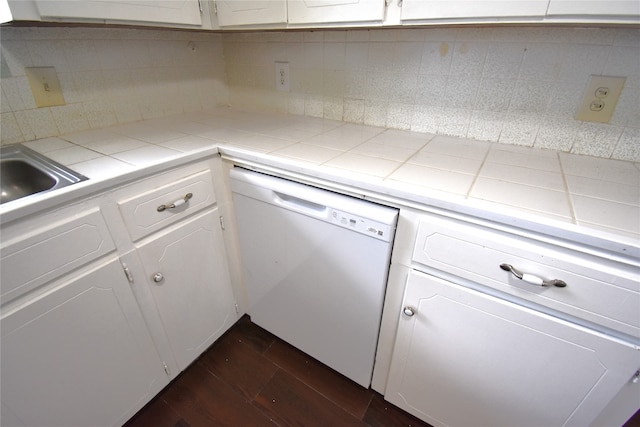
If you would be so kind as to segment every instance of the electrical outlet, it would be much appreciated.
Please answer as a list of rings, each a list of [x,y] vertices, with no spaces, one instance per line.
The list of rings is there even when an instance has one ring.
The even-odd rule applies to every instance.
[[[290,92],[289,74],[289,70],[290,70],[288,62],[275,62],[275,78],[276,90],[279,91]]]
[[[62,92],[60,84],[54,67],[26,67],[25,70],[34,98],[37,107],[43,107],[65,105],[65,101]]]
[[[578,112],[576,115],[576,120],[605,123],[609,123],[620,95],[626,78],[622,77],[603,76],[591,75],[585,93]]]

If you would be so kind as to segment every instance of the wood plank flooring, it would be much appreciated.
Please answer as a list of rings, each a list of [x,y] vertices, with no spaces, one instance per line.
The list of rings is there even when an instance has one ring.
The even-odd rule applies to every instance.
[[[125,427],[202,427],[222,426],[239,427],[281,426],[364,426],[379,427],[412,426],[419,427],[429,425],[386,402],[379,393],[363,388],[299,351],[251,322],[248,316],[244,316],[196,361],[125,425]],[[623,426],[640,427],[640,411]]]
[[[405,426],[430,426],[387,402],[379,394],[363,388],[250,322],[249,316],[244,316],[197,360],[127,423],[125,427],[174,427],[227,426],[239,427],[252,426],[370,426],[374,427]]]

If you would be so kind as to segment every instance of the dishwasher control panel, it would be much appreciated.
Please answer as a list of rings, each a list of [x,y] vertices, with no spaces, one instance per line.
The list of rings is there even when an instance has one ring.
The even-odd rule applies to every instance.
[[[330,217],[329,219],[331,223],[375,238],[380,240],[387,241],[391,239],[393,230],[390,225],[382,223],[366,218],[362,217],[343,211],[331,208],[330,209]]]

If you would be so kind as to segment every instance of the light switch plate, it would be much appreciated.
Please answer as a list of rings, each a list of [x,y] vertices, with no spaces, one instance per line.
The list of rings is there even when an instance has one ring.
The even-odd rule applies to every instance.
[[[603,123],[609,123],[612,116],[619,97],[622,91],[626,77],[621,77],[591,75],[586,88],[585,93],[578,112],[575,118],[578,120]]]
[[[53,67],[26,67],[25,70],[34,98],[37,107],[43,107],[65,105],[65,101],[62,92],[55,68]]]

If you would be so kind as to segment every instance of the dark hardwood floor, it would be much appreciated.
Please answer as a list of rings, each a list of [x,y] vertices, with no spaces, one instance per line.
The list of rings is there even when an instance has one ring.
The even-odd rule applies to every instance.
[[[249,316],[244,316],[197,360],[127,423],[125,427],[135,427],[264,426],[395,426],[429,426],[385,401],[380,394],[363,388],[250,322]]]
[[[282,426],[370,426],[374,427],[425,426],[429,425],[386,402],[379,393],[363,388],[250,322],[249,316],[244,316],[197,360],[127,423],[124,427],[175,427],[226,426],[235,427]],[[640,427],[640,411],[623,426]]]

